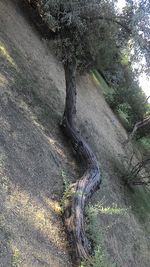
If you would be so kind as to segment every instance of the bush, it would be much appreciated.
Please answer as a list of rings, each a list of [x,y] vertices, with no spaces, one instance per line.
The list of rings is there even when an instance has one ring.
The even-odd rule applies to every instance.
[[[143,137],[140,141],[143,146],[145,150],[150,151],[150,135],[146,137]]]
[[[112,264],[109,256],[105,248],[103,234],[103,229],[100,229],[97,223],[97,217],[99,210],[99,206],[95,206],[89,205],[86,210],[87,222],[87,227],[86,232],[87,230],[87,235],[92,244],[92,245],[94,248],[94,252],[93,254],[87,262],[81,263],[80,267],[104,267],[113,267],[113,264]]]

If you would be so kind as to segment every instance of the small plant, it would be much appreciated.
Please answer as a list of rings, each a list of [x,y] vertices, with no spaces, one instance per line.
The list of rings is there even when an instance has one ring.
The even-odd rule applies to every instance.
[[[21,254],[19,250],[20,249],[15,248],[13,252],[11,266],[13,267],[17,267],[21,266],[21,262],[22,262],[21,258]]]
[[[64,188],[66,192],[70,184],[70,181],[66,173],[64,173],[66,172],[62,170],[61,174],[63,179],[64,187]]]
[[[91,242],[92,246],[94,247],[94,251],[93,254],[88,261],[84,262],[81,263],[80,267],[104,267],[113,267],[113,264],[112,264],[108,254],[107,253],[105,249],[104,242],[103,233],[104,235],[104,229],[100,229],[97,223],[97,217],[99,210],[98,206],[99,207],[103,206],[101,204],[96,206],[89,205],[86,210],[87,222],[87,229],[86,229],[88,237]]]
[[[62,170],[61,174],[63,179],[64,189],[63,196],[61,200],[60,207],[61,205],[61,210],[62,214],[64,211],[64,207],[65,209],[67,199],[71,196],[70,184],[71,184],[69,179],[66,173],[64,173],[66,172]]]
[[[113,202],[112,206],[103,207],[101,204],[96,204],[95,207],[99,213],[100,212],[101,214],[112,215],[121,215],[123,214],[128,210],[124,208],[120,208],[114,203]]]

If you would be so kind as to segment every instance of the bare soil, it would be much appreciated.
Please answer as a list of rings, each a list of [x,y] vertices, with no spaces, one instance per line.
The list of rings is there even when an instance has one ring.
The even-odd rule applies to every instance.
[[[30,267],[42,266],[63,267],[72,266],[69,254],[69,247],[62,221],[60,209],[60,203],[63,192],[63,183],[62,170],[72,180],[77,179],[81,172],[67,142],[63,137],[59,127],[65,100],[65,85],[63,68],[50,50],[48,42],[42,39],[19,6],[19,0],[0,0],[0,135],[0,213],[0,267],[7,267],[13,266]],[[98,159],[103,173],[103,184],[93,199],[93,203],[97,202],[101,204],[105,210],[109,211],[112,206],[125,212],[118,213],[106,212],[98,216],[99,227],[105,232],[105,243],[107,251],[117,266],[130,267],[149,267],[150,257],[149,252],[150,242],[143,225],[140,224],[138,218],[133,214],[131,205],[123,185],[114,169],[114,165],[124,156],[131,153],[132,147],[128,146],[125,150],[121,143],[127,138],[127,134],[105,101],[99,88],[95,86],[90,76],[86,75],[78,78],[77,125],[84,137],[88,140]]]

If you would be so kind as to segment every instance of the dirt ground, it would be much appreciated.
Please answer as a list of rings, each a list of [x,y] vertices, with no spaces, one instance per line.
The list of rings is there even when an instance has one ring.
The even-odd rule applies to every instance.
[[[72,266],[69,254],[69,246],[66,240],[66,236],[61,217],[60,204],[63,192],[63,182],[62,171],[72,180],[79,178],[80,170],[71,152],[67,142],[63,137],[59,127],[64,105],[65,95],[65,85],[63,69],[61,65],[53,55],[48,47],[48,43],[39,36],[34,27],[21,10],[17,0],[0,0],[0,180],[0,267],[20,266],[33,267],[40,266],[63,267]],[[130,153],[131,147],[125,150],[121,143],[127,138],[127,134],[115,116],[106,103],[99,88],[95,86],[90,76],[78,77],[77,125],[83,135],[89,142],[95,152],[100,163],[103,175],[103,183],[100,189],[93,198],[93,203],[100,202],[104,209],[108,211],[111,207],[125,211],[120,213],[111,213],[107,212],[98,216],[99,227],[105,230],[105,239],[106,249],[117,267],[149,267],[150,258],[149,251],[149,240],[143,227],[133,213],[128,200],[123,186],[113,169],[114,163],[127,153]]]

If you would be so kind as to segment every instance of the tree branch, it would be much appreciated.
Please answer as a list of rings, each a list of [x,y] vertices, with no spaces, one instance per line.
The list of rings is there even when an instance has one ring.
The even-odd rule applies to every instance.
[[[150,97],[150,96],[148,96],[143,104],[146,104],[148,101]]]
[[[120,26],[125,29],[127,33],[132,34],[132,33],[131,29],[122,22],[117,20],[117,19],[122,18],[124,18],[119,16],[119,17],[112,18],[114,17],[111,18],[99,15],[94,16],[92,17],[88,17],[88,15],[82,14],[80,16],[81,18],[86,20],[90,22],[92,22],[96,20],[103,20],[107,22],[112,22],[119,25]]]

